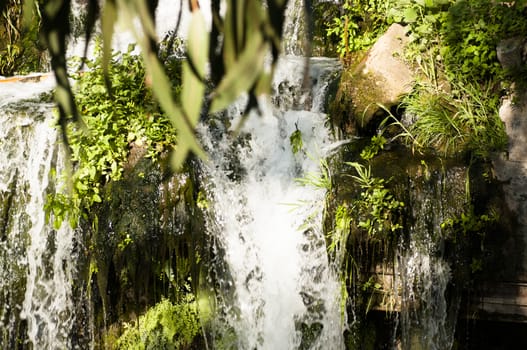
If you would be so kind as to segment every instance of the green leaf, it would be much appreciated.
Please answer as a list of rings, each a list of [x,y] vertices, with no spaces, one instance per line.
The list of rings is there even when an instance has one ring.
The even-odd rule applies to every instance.
[[[247,91],[255,82],[260,75],[266,52],[268,51],[268,46],[263,40],[261,34],[258,34],[250,41],[234,67],[228,71],[212,95],[212,101],[210,109],[210,113],[215,113],[229,106],[243,91]]]
[[[264,72],[263,72],[259,77],[254,91],[256,95],[267,95],[271,94],[271,92],[272,74]]]
[[[97,194],[93,194],[92,199],[93,202],[97,202],[98,203],[102,202],[102,201],[101,197]]]
[[[292,152],[295,154],[299,152],[303,147],[303,143],[301,131],[297,128],[290,136],[290,143],[292,148]]]
[[[193,127],[185,117],[181,110],[173,101],[171,93],[171,85],[155,53],[151,52],[146,54],[145,61],[150,74],[155,82],[152,87],[154,93],[163,109],[167,114],[174,126],[178,131],[178,144],[177,151],[173,160],[173,166],[178,169],[183,163],[189,151],[193,151],[198,156],[205,159],[206,155],[198,144],[194,134]]]
[[[192,12],[192,15],[188,35],[187,45],[188,55],[201,79],[204,79],[206,66],[208,59],[209,37],[208,33],[203,29],[206,28],[206,23],[203,14],[199,11]]]
[[[110,87],[109,78],[109,69],[111,57],[112,47],[112,41],[114,30],[114,25],[117,20],[118,14],[116,8],[115,0],[107,0],[104,5],[101,21],[102,27],[103,50],[102,61],[102,65],[104,74],[104,78],[108,89]]]
[[[418,15],[414,8],[408,8],[404,10],[404,12],[403,16],[406,22],[411,23],[416,21]]]
[[[235,15],[233,8],[233,0],[229,0],[228,5],[228,10],[225,15],[224,28],[224,33],[223,58],[224,63],[227,70],[229,70],[235,64],[237,57],[236,35],[235,34],[236,30],[235,25],[233,18]]]
[[[144,33],[150,39],[156,40],[156,35],[154,23],[147,6],[147,1],[135,1],[137,6],[136,10],[139,15]]]
[[[181,96],[181,100],[183,111],[193,129],[199,119],[203,99],[205,91],[204,79],[208,56],[208,33],[204,31],[205,25],[204,17],[200,11],[193,11],[189,31],[189,35],[187,43],[189,61],[184,62],[182,68],[182,76],[183,82]]]

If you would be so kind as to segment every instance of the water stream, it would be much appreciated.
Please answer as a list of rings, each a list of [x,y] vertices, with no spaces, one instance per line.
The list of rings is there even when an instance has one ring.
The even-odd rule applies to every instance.
[[[450,166],[447,170],[433,171],[430,175],[411,179],[413,189],[409,194],[408,200],[410,208],[408,228],[409,238],[401,241],[396,268],[399,278],[396,289],[400,290],[401,298],[400,325],[403,349],[420,349],[439,350],[452,348],[456,324],[461,298],[459,289],[463,282],[453,276],[462,269],[462,262],[457,260],[458,266],[454,266],[448,254],[452,255],[445,246],[445,239],[441,224],[450,218],[460,215],[465,199],[464,167]]]
[[[210,117],[199,126],[200,139],[210,158],[200,163],[201,181],[205,187],[204,199],[208,202],[207,233],[211,238],[213,255],[208,277],[216,313],[210,331],[211,349],[270,350],[340,350],[345,348],[343,334],[347,323],[337,270],[329,263],[322,225],[322,217],[327,189],[322,180],[321,161],[330,154],[335,144],[327,125],[325,106],[327,90],[340,68],[336,59],[282,56],[273,80],[274,94],[260,101],[260,114],[254,113],[244,123],[239,135],[234,135],[242,116],[244,97],[224,114]],[[63,162],[59,135],[53,125],[52,104],[38,101],[39,96],[50,91],[54,85],[52,77],[39,82],[9,84],[9,89],[0,86],[0,221],[0,348],[73,349],[71,336],[77,318],[72,290],[76,282],[76,241],[80,233],[64,225],[56,231],[47,224],[43,208],[48,194],[58,188],[56,174],[60,174]],[[450,203],[445,203],[438,215],[435,204],[416,197],[411,199],[416,220],[410,231],[417,233],[401,251],[396,273],[401,277],[398,287],[402,292],[401,328],[404,348],[445,349],[451,347],[455,323],[444,295],[451,276],[450,268],[442,259],[435,241],[430,238],[445,218]],[[168,6],[172,11],[158,11],[162,31],[173,29],[169,13],[177,13],[177,7],[168,1],[160,1],[161,6]],[[287,21],[289,39],[301,36],[301,12],[289,9],[289,13],[298,17]],[[296,130],[300,132],[303,147],[294,153],[289,138]],[[296,39],[287,41],[286,53],[302,51]],[[424,197],[441,198],[446,194],[421,192]],[[443,188],[439,180],[432,192]],[[117,45],[128,42],[126,35]]]
[[[202,134],[212,161],[205,164],[214,215],[208,226],[225,255],[227,271],[215,272],[220,277],[219,304],[225,325],[219,327],[235,333],[235,349],[342,349],[342,318],[340,310],[340,287],[335,273],[328,264],[325,242],[321,229],[321,217],[326,189],[300,185],[296,179],[320,172],[318,163],[329,151],[331,140],[321,108],[327,86],[338,68],[337,61],[326,59],[311,59],[311,90],[301,93],[304,57],[282,57],[274,82],[276,93],[273,104],[263,100],[261,116],[253,115],[245,123],[239,138],[230,138],[228,132],[218,132],[209,126],[202,126]],[[292,150],[289,137],[297,128],[301,132],[304,148],[295,155]],[[229,112],[233,128],[237,127],[239,110],[234,106]],[[225,332],[218,334],[218,342],[229,338]]]
[[[0,160],[2,164],[0,171],[0,190],[2,219],[0,249],[0,343],[3,348],[14,348],[15,344],[27,338],[35,348],[46,349],[67,348],[74,312],[72,308],[71,289],[75,267],[75,257],[73,250],[74,231],[66,225],[56,231],[47,224],[44,209],[47,194],[52,190],[55,171],[60,173],[62,160],[57,131],[52,125],[54,119],[50,104],[28,100],[49,89],[54,85],[51,81],[36,84],[28,83],[13,83],[1,93],[3,111],[0,117]],[[16,104],[9,103],[16,100]]]

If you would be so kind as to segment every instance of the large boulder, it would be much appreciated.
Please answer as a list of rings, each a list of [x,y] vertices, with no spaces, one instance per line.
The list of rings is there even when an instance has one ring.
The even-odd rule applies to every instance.
[[[403,56],[405,47],[409,41],[404,27],[399,24],[393,24],[389,28],[367,53],[366,57],[359,64],[352,73],[352,80],[351,97],[355,118],[357,119],[359,128],[366,126],[376,114],[382,111],[379,104],[389,108],[399,103],[402,96],[409,93],[412,89],[415,78],[411,68],[405,62]]]

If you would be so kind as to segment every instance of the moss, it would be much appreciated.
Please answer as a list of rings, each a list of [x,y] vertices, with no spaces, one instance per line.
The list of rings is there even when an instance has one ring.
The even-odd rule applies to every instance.
[[[92,261],[88,278],[92,289],[91,296],[94,307],[97,337],[105,332],[105,338],[110,337],[111,329],[109,325],[132,319],[138,314],[165,296],[179,298],[190,290],[200,290],[201,268],[206,256],[202,224],[204,222],[198,202],[204,204],[191,169],[178,173],[172,173],[165,161],[156,162],[144,157],[137,161],[133,167],[126,167],[121,180],[107,184],[103,193],[103,202],[97,206],[93,212],[98,219],[92,225],[91,246],[90,253]],[[109,348],[104,344],[98,344],[102,348]]]
[[[124,324],[124,333],[117,339],[114,349],[125,350],[170,349],[188,349],[200,330],[200,323],[196,301],[190,293],[184,299],[176,303],[172,303],[169,299],[164,299],[151,308],[135,322]]]
[[[329,107],[329,112],[333,125],[339,129],[346,135],[358,135],[363,133],[367,130],[369,122],[379,109],[377,103],[382,103],[385,99],[384,92],[382,88],[385,85],[382,80],[370,73],[363,73],[365,52],[360,52],[352,54],[350,63],[343,71],[337,91],[333,100]]]
[[[352,117],[354,109],[350,91],[353,87],[352,82],[352,73],[350,69],[345,69],[342,73],[339,85],[334,98],[329,107],[329,113],[333,126],[342,132],[346,135],[357,135],[357,125]]]

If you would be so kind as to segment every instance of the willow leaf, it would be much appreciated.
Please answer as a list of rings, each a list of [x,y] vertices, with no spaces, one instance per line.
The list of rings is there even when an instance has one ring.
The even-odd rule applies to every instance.
[[[233,35],[235,35],[236,49],[237,52],[241,52],[243,50],[244,46],[245,30],[244,26],[245,14],[245,6],[247,2],[253,0],[247,0],[243,1],[233,1],[233,7],[232,11],[235,11],[235,24],[236,22],[235,29]]]
[[[260,0],[248,0],[245,12],[245,24],[246,22],[245,35],[246,41],[261,32],[264,27],[263,25],[265,13],[262,7]]]
[[[228,70],[233,67],[236,61],[238,53],[236,43],[236,27],[234,18],[235,16],[235,12],[233,9],[233,0],[228,0],[228,9],[225,15],[224,29],[223,48],[222,55],[223,53],[223,60],[227,69]]]
[[[103,50],[102,59],[102,64],[105,82],[108,89],[112,86],[109,78],[109,68],[112,52],[112,41],[114,30],[114,25],[117,20],[117,13],[115,0],[107,0],[104,5],[101,21],[102,27]]]
[[[182,82],[183,80],[181,95],[181,103],[182,107],[191,127],[194,127],[199,119],[200,114],[205,91],[205,86],[202,80],[198,76],[197,78],[195,71],[191,67],[189,62],[185,61],[182,66]]]
[[[256,95],[267,95],[271,93],[272,74],[264,72],[259,77],[257,81],[255,86],[254,91]]]
[[[263,40],[262,35],[256,35],[249,43],[236,63],[226,74],[212,95],[212,100],[210,109],[210,113],[215,113],[229,106],[241,93],[250,89],[261,74],[262,68],[267,50],[268,46]]]
[[[199,118],[205,91],[204,78],[208,57],[208,34],[203,29],[205,26],[205,19],[200,11],[193,11],[190,24],[187,44],[188,56],[188,60],[183,63],[182,70],[182,78],[183,80],[181,98],[181,102],[185,115],[193,129]]]
[[[173,166],[177,169],[181,167],[189,151],[192,151],[201,158],[205,159],[206,155],[202,149],[198,144],[194,134],[193,127],[189,122],[181,110],[173,101],[171,93],[171,85],[155,53],[150,52],[145,55],[146,66],[153,80],[152,89],[163,110],[166,112],[172,123],[177,130],[178,136],[178,145]]]
[[[208,57],[209,39],[208,33],[203,29],[207,27],[205,20],[201,11],[194,11],[192,14],[189,30],[187,45],[188,55],[197,71],[199,78],[203,80],[204,78]]]
[[[154,21],[153,20],[152,15],[149,10],[146,1],[140,0],[135,0],[136,10],[138,14],[141,21],[142,27],[145,35],[150,39],[155,40],[157,35],[155,29]]]

